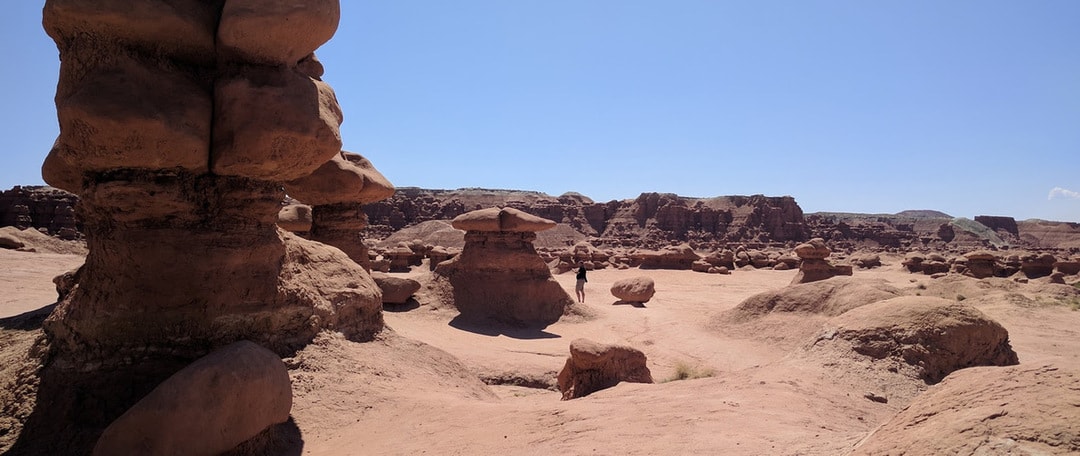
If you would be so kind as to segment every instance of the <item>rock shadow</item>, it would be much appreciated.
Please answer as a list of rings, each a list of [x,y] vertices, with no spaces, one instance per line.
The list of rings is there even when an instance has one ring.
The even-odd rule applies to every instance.
[[[44,320],[49,316],[56,307],[57,303],[53,303],[43,307],[10,317],[0,318],[0,329],[26,331],[41,329]]]
[[[420,303],[413,297],[410,297],[406,302],[402,304],[386,303],[383,304],[383,310],[387,312],[398,313],[402,313],[414,310],[420,307]]]
[[[468,318],[458,315],[448,323],[450,326],[460,330],[491,337],[496,337],[500,335],[516,339],[526,340],[547,339],[561,338],[560,335],[545,331],[546,325],[540,326],[527,326],[529,325],[515,326],[509,325],[492,320],[480,320]]]
[[[612,305],[628,305],[637,308],[646,308],[645,303],[641,302],[620,300],[612,303]]]

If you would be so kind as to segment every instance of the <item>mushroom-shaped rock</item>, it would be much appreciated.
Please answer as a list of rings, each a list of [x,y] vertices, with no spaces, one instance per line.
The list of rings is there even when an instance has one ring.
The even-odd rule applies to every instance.
[[[105,429],[94,449],[94,455],[145,454],[216,454],[226,451],[255,436],[268,427],[287,420],[292,406],[291,384],[286,367],[276,354],[251,342],[242,341],[231,344],[196,361],[167,379]]]
[[[988,251],[981,250],[967,253],[963,257],[966,261],[964,265],[964,274],[978,279],[990,277],[995,275],[997,256]]]
[[[807,242],[796,246],[794,250],[797,256],[802,259],[825,259],[830,255],[831,251],[826,245],[822,238],[814,238]]]
[[[383,300],[384,304],[405,304],[409,298],[421,288],[421,284],[417,281],[412,279],[392,276],[384,273],[374,272],[371,277],[382,291]]]
[[[639,267],[642,269],[662,269],[685,270],[691,270],[694,262],[699,260],[701,257],[695,253],[692,247],[687,244],[683,244],[675,246],[668,246],[663,248],[656,252],[638,252],[641,256],[641,263]]]
[[[855,353],[876,360],[890,360],[914,377],[931,384],[938,382],[951,372],[971,366],[1002,366],[1018,364],[1018,357],[1009,344],[1008,330],[975,308],[955,301],[923,296],[902,296],[872,303],[848,311],[829,321],[825,332],[830,336],[814,341],[807,350],[836,350]]]
[[[1053,255],[1044,253],[1045,254],[1036,254],[1025,256],[1021,258],[1021,271],[1029,278],[1036,278],[1048,276],[1053,272],[1054,266],[1057,261]]]
[[[832,265],[826,259],[831,252],[821,238],[815,238],[810,241],[796,247],[795,252],[801,260],[798,272],[790,284],[807,283],[827,279],[839,275],[852,275],[852,269],[850,265]]]
[[[919,396],[910,404],[864,439],[853,451],[853,455],[913,454],[926,455],[959,454],[1075,454],[1080,448],[1080,391],[1080,371],[1049,365],[1023,365],[1010,367],[976,367],[955,372]]]
[[[524,232],[538,232],[556,227],[556,222],[529,214],[514,208],[502,208],[495,207],[468,212],[461,215],[452,220],[452,228],[468,231],[496,232],[501,231]]]
[[[655,293],[655,284],[652,278],[644,276],[639,276],[618,280],[612,285],[610,292],[622,302],[631,303],[644,303],[649,301]]]
[[[552,276],[550,270],[533,245],[536,235],[533,231],[555,226],[553,222],[509,208],[504,209],[490,208],[464,214],[453,220],[454,228],[466,230],[464,247],[459,255],[438,265],[434,271],[439,277],[446,278],[452,288],[453,304],[461,313],[462,317],[470,319],[491,319],[505,323],[544,326],[556,322],[574,301]]]
[[[557,377],[558,388],[562,394],[562,399],[566,400],[583,397],[594,392],[614,386],[620,382],[653,383],[651,373],[646,364],[647,359],[644,353],[634,348],[626,346],[601,344],[587,339],[576,339],[570,343],[570,355]]]

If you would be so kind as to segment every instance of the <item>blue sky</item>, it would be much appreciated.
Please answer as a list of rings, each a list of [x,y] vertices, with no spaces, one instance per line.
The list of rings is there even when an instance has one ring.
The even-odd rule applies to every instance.
[[[336,37],[317,52],[345,113],[344,148],[366,155],[395,185],[434,188],[484,187],[536,190],[555,195],[574,190],[600,201],[629,198],[650,190],[702,197],[736,194],[792,195],[805,211],[896,212],[907,209],[934,209],[969,218],[984,214],[1080,222],[1080,26],[1080,1],[700,1],[682,0],[354,1],[342,2],[342,21]],[[5,70],[2,74],[5,100],[0,109],[0,188],[41,182],[38,169],[57,133],[53,96],[58,65],[56,48],[40,28],[40,2],[19,0],[8,6],[0,21]]]

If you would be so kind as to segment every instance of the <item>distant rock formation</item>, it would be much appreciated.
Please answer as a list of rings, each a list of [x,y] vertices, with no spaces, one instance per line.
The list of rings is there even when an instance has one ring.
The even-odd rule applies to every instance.
[[[453,304],[465,319],[488,319],[514,325],[545,326],[558,321],[573,303],[572,299],[553,277],[547,265],[537,253],[532,243],[537,232],[554,227],[555,222],[512,209],[496,207],[469,212],[454,219],[452,223],[454,228],[465,231],[465,246],[459,255],[436,266],[435,275],[448,281],[452,290]]]
[[[424,221],[450,219],[471,210],[497,206],[514,208],[544,218],[569,225],[586,235],[599,238],[602,243],[614,246],[660,248],[676,240],[704,246],[729,242],[781,243],[808,240],[801,209],[792,197],[730,196],[711,198],[689,198],[667,193],[644,193],[635,199],[597,203],[582,195],[570,193],[555,197],[536,192],[479,189],[433,190],[400,187],[391,199],[365,206],[372,232],[387,234]]]
[[[65,239],[74,239],[81,238],[82,224],[76,219],[74,207],[79,199],[76,195],[60,189],[46,186],[15,186],[14,188],[0,192],[0,226],[12,226],[22,229],[30,228],[47,231],[48,234]]]
[[[794,250],[800,260],[798,272],[791,282],[792,285],[813,282],[827,279],[839,275],[852,275],[852,267],[848,265],[832,265],[825,259],[831,254],[831,250],[827,247],[821,238],[813,238],[809,242],[798,245]]]

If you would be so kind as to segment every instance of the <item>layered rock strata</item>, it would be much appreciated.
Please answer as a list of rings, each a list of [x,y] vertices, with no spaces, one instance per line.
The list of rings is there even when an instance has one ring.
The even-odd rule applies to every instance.
[[[321,67],[312,64],[314,50],[335,34],[339,16],[338,2],[327,0],[288,3],[245,0],[142,2],[46,0],[42,23],[60,51],[61,62],[56,97],[60,134],[41,169],[47,183],[79,195],[77,215],[84,224],[89,253],[75,285],[42,326],[50,344],[38,392],[41,402],[20,437],[16,453],[85,453],[102,428],[163,379],[215,348],[246,338],[283,355],[303,346],[321,330],[337,330],[354,339],[366,339],[382,329],[380,290],[364,270],[335,249],[288,235],[275,226],[285,183],[308,175],[339,154],[341,112],[332,90],[321,79]]]

